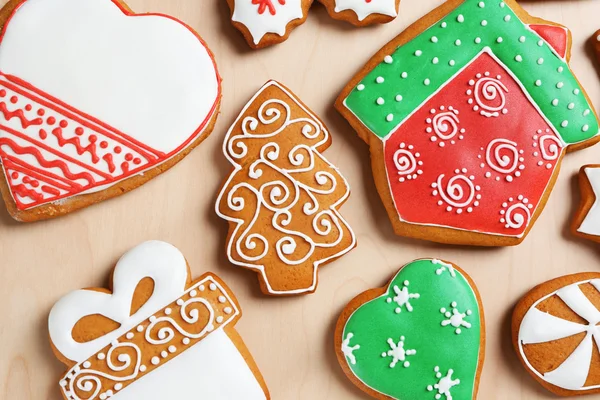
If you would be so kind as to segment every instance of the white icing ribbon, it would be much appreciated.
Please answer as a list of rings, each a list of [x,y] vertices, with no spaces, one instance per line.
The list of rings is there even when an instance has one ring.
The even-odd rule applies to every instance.
[[[521,356],[528,366],[538,377],[547,382],[567,390],[589,390],[599,388],[600,385],[592,386],[584,386],[590,370],[593,348],[593,341],[600,345],[600,329],[597,325],[600,321],[600,312],[591,302],[581,290],[579,286],[586,283],[593,285],[600,292],[600,279],[574,283],[546,296],[534,303],[524,316],[519,329],[519,348]],[[534,369],[527,358],[524,351],[523,346],[530,344],[546,343],[586,332],[586,336],[569,357],[555,369],[543,374]],[[542,302],[554,295],[558,296],[571,310],[581,317],[586,320],[587,324],[576,323],[559,318],[535,308]]]

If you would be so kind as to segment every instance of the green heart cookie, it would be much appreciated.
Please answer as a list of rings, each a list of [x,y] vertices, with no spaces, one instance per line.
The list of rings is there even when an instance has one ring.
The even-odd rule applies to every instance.
[[[364,390],[378,397],[387,396],[394,399],[407,400],[470,400],[476,397],[478,378],[484,356],[484,334],[483,311],[476,290],[468,277],[454,265],[438,260],[424,259],[412,262],[401,269],[382,294],[380,289],[374,298],[373,291],[364,293],[351,302],[341,317],[342,337],[338,337],[340,361],[345,361],[344,370]]]

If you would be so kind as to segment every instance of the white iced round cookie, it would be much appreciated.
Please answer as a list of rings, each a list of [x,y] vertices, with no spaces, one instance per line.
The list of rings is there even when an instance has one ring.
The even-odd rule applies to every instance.
[[[14,76],[76,109],[113,127],[154,150],[167,154],[180,150],[182,146],[201,134],[207,120],[213,113],[220,92],[219,80],[214,61],[205,45],[192,30],[173,18],[160,15],[127,15],[114,0],[26,0],[14,13],[9,21],[0,46],[0,72]]]

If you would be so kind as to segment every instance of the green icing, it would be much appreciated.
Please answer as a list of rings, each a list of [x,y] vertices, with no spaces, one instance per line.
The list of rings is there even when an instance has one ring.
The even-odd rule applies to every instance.
[[[393,54],[367,74],[361,82],[344,101],[347,108],[367,127],[383,140],[415,110],[454,76],[467,66],[487,47],[514,75],[566,143],[577,143],[595,136],[599,130],[598,122],[577,81],[565,61],[560,58],[540,36],[526,26],[506,3],[496,0],[490,1],[466,0],[443,19],[425,31],[415,39],[398,48]],[[539,79],[542,85],[535,85]],[[402,96],[402,100],[397,100],[398,95]]]
[[[459,379],[460,383],[448,389],[453,400],[467,400],[473,398],[481,342],[480,312],[477,298],[467,280],[459,272],[436,260],[419,260],[405,266],[395,277],[384,295],[364,304],[353,313],[346,324],[343,335],[346,360],[353,373],[367,386],[390,397],[403,400],[428,399],[435,400],[439,390],[433,386],[446,377],[449,370],[453,369],[452,380]],[[442,307],[451,312],[453,301],[460,313],[471,312],[462,319],[471,324],[470,328],[462,326],[458,335],[453,324],[443,326],[441,322],[448,319],[441,311]],[[395,346],[404,337],[404,350],[416,350],[415,354],[407,355],[392,368],[393,357],[386,354],[391,349],[388,340],[393,339]],[[396,296],[395,287],[402,291],[408,281],[407,292],[419,295],[410,299],[410,307],[387,300]],[[443,393],[439,399],[450,399]],[[440,375],[436,376],[436,366]],[[408,366],[403,365],[405,361],[409,362]]]

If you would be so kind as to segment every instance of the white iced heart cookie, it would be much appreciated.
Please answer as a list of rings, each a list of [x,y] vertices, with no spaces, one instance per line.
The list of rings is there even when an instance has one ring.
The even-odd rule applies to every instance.
[[[142,244],[126,253],[118,262],[113,272],[112,291],[101,289],[83,289],[68,294],[56,303],[49,316],[49,330],[51,343],[57,357],[70,368],[59,383],[66,400],[84,400],[115,398],[119,400],[205,398],[220,400],[239,398],[263,400],[268,398],[268,390],[250,354],[234,328],[242,313],[234,296],[221,280],[213,274],[206,274],[190,284],[187,264],[182,254],[175,247],[163,242],[151,241]],[[143,379],[151,372],[153,379]]]
[[[172,17],[152,14],[134,15],[118,0],[25,0],[5,23],[6,29],[0,44],[0,156],[8,183],[5,198],[13,215],[77,195],[93,193],[106,189],[132,176],[138,176],[159,165],[169,167],[168,163],[194,145],[209,133],[216,118],[221,91],[220,80],[213,57],[203,41],[192,29]],[[53,215],[68,212],[55,210]]]

